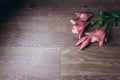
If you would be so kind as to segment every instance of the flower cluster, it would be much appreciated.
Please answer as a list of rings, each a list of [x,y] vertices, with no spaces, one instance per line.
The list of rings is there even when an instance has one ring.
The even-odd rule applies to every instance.
[[[79,39],[80,39],[86,27],[88,26],[89,22],[86,21],[92,16],[92,14],[87,12],[88,13],[84,12],[78,12],[80,13],[75,13],[76,15],[76,19],[75,20],[71,19],[70,22],[74,25],[72,29],[72,32],[78,34],[79,35]]]
[[[92,43],[94,42],[98,42],[100,47],[101,46],[102,46],[104,42],[106,42],[108,38],[108,34],[111,30],[113,25],[114,27],[117,23],[117,20],[119,17],[117,13],[113,12],[109,12],[102,10],[100,10],[98,16],[99,14],[99,20],[93,20],[89,21],[89,18],[93,17],[92,16],[92,14],[88,12],[83,12],[75,13],[76,15],[76,19],[71,19],[70,22],[74,25],[72,29],[72,32],[78,35],[79,37],[79,39],[77,43],[76,44],[76,45],[80,50],[83,49],[92,42]],[[98,23],[99,27],[98,29],[91,32],[84,32],[85,31],[86,27],[94,26],[96,24]],[[84,33],[84,35],[82,38],[83,33]]]

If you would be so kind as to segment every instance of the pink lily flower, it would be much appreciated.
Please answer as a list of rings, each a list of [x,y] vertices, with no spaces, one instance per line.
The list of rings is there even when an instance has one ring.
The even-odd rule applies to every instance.
[[[76,44],[80,50],[86,47],[91,41],[91,37],[89,36],[85,36],[81,38]]]
[[[105,30],[106,29],[100,29],[92,32],[86,33],[84,34],[91,36],[91,42],[99,42],[99,46],[102,46],[103,43],[107,41],[107,37],[108,38],[106,33]]]
[[[78,12],[80,13],[75,13],[77,18],[83,21],[87,21],[91,16],[92,18],[92,14],[88,12]]]
[[[81,36],[83,33],[85,29],[89,23],[85,21],[76,21],[71,19],[70,22],[75,25],[73,26],[72,31],[72,32],[78,34],[79,36],[79,40],[81,37]]]

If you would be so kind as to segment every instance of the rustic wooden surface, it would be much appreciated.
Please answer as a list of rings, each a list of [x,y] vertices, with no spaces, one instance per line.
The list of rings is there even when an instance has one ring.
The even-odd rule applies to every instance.
[[[116,27],[112,33],[113,34],[112,36],[106,44],[101,47],[99,47],[96,43],[91,45],[84,50],[83,51],[79,51],[74,45],[78,39],[75,35],[71,33],[72,24],[69,21],[70,18],[74,18],[74,12],[79,11],[86,11],[95,12],[99,10],[101,8],[105,8],[115,10],[119,10],[120,6],[120,1],[118,0],[115,1],[113,0],[106,1],[104,0],[68,0],[21,0],[20,5],[17,1],[18,6],[10,7],[11,3],[9,6],[4,6],[2,14],[0,16],[0,80],[120,80],[120,36],[119,38],[120,31],[120,27]],[[6,11],[9,10],[11,11]]]

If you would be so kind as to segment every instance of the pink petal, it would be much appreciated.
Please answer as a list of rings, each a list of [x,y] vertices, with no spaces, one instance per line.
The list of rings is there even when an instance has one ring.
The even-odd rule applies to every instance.
[[[70,22],[75,25],[76,23],[76,21],[72,19],[70,19]]]
[[[91,13],[85,12],[78,12],[80,13],[75,13],[77,18],[80,18],[80,20],[85,21],[86,21],[93,15]]]
[[[94,36],[93,36],[92,35],[91,42],[96,42],[100,40],[96,37]]]
[[[78,34],[78,38],[81,39],[82,33],[80,34]]]
[[[79,36],[79,40],[81,38],[82,34],[83,33],[85,28],[81,28],[83,29],[79,30],[78,34]]]
[[[77,26],[73,26],[72,31],[72,33],[74,33],[78,34],[78,27]]]
[[[107,37],[106,33],[104,29],[101,29],[87,33],[84,34],[91,36],[92,36],[91,41],[92,42],[99,42],[99,46],[103,46],[102,45],[106,40],[107,42]]]
[[[101,30],[97,30],[94,34],[93,32],[93,36],[96,36],[98,39],[99,44],[101,47],[104,41],[105,41],[105,37],[106,35],[104,30],[103,29],[99,29]]]
[[[88,36],[86,36],[82,38],[75,44],[78,45],[80,44],[88,38]]]
[[[92,33],[93,36],[98,36],[96,37],[105,38],[103,36],[105,35],[105,31],[102,29],[98,30],[97,30]]]
[[[80,39],[82,34],[89,23],[85,21],[76,21],[76,23],[74,27],[73,25],[72,32],[78,34],[79,35],[79,39]]]
[[[91,39],[92,38],[88,37],[87,40],[84,41],[81,45],[80,47],[79,45],[79,48],[80,50],[84,48],[90,43]]]
[[[88,22],[84,21],[76,21],[76,26],[85,27],[89,24]]]
[[[77,26],[78,28],[78,32],[79,38],[80,40],[81,36],[83,33],[88,24],[88,22],[82,22],[84,21],[80,22],[79,22]],[[76,22],[76,24],[77,24],[77,23]]]
[[[100,41],[99,44],[99,46],[102,46],[103,42],[104,41]]]

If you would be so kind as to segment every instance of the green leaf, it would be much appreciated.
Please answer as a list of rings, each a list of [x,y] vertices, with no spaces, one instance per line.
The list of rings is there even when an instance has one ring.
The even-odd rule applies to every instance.
[[[115,13],[113,11],[111,14],[111,17],[118,18],[120,17]]]
[[[100,19],[99,22],[98,22],[100,26],[103,26],[103,23]]]
[[[98,20],[91,20],[89,24],[90,27],[93,27],[96,23],[97,25]]]
[[[98,14],[93,16],[98,16],[99,19],[95,20],[91,20],[89,24],[90,27],[92,27],[97,24],[100,25],[96,27],[97,29],[101,28],[105,28],[109,31],[113,30],[112,29],[112,27],[116,26],[118,23],[118,19],[120,18],[119,14],[120,16],[120,11],[118,12],[108,10],[102,9],[97,13]]]

